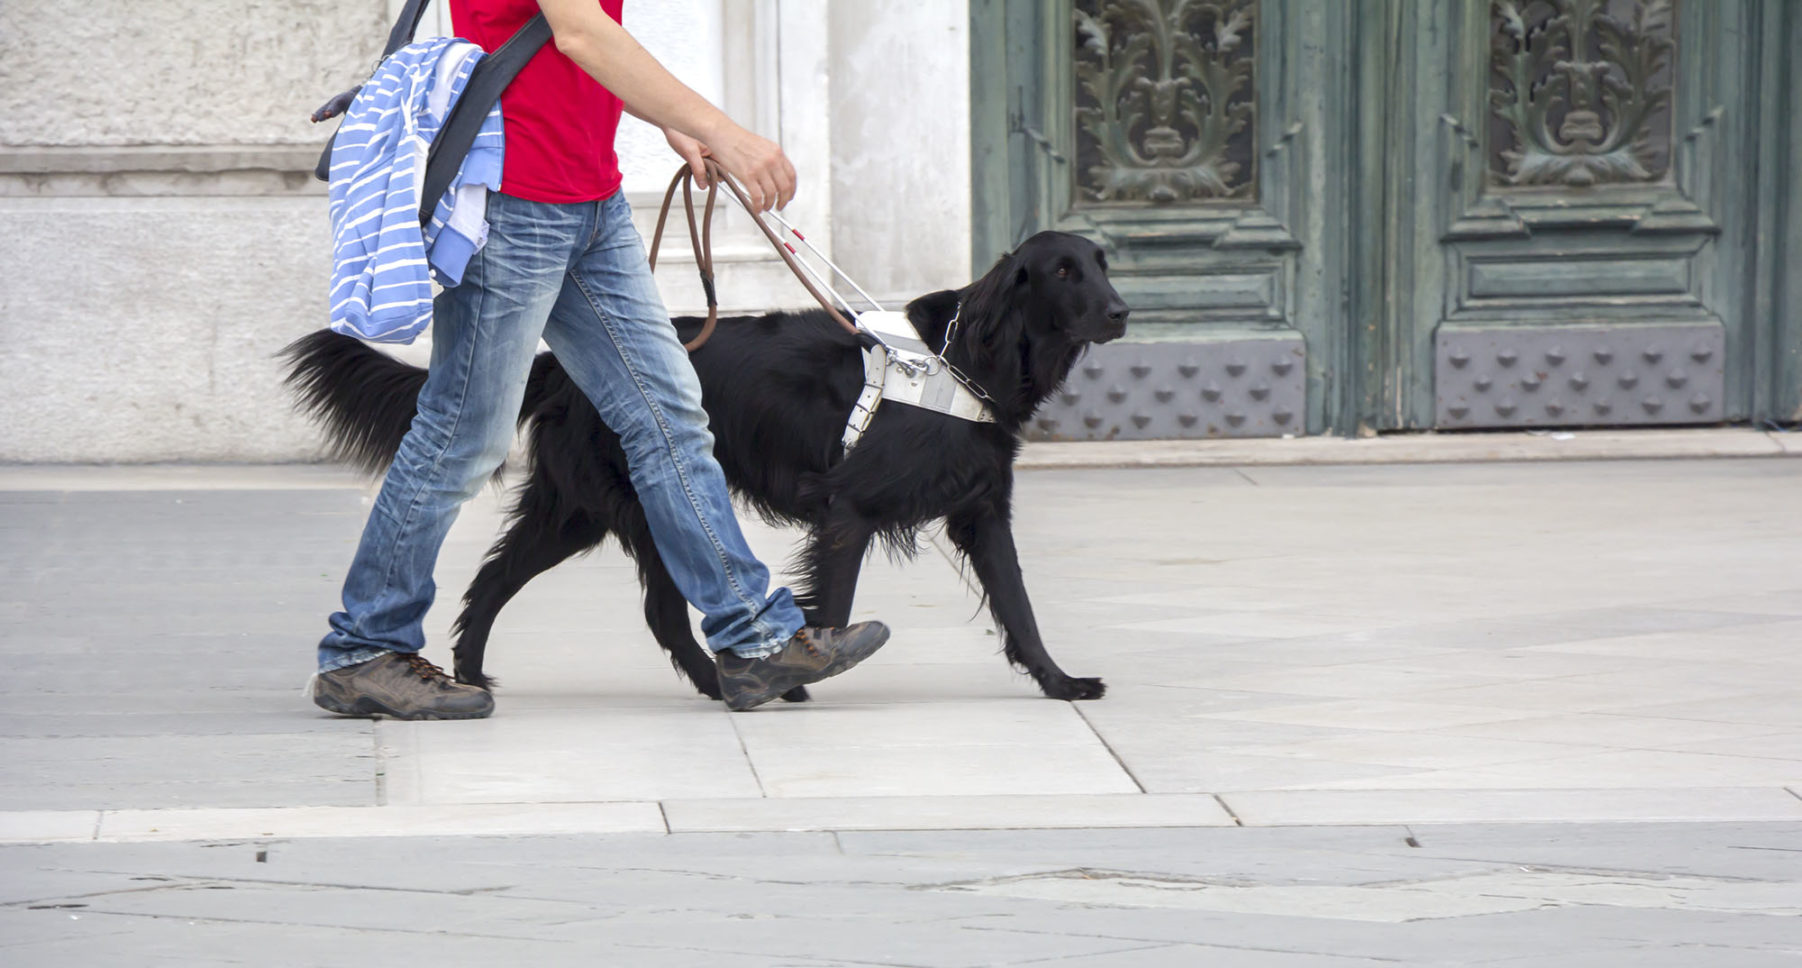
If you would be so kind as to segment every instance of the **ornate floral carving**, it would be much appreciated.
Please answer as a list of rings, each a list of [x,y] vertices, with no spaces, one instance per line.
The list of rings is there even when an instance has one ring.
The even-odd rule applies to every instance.
[[[1674,46],[1672,0],[1494,0],[1491,71],[1491,181],[1504,186],[1562,185],[1570,186],[1655,181],[1668,171],[1670,135],[1671,59]]]
[[[1193,200],[1243,197],[1255,193],[1252,86],[1256,0],[1080,0],[1074,5],[1078,191],[1083,201],[1173,203]]]

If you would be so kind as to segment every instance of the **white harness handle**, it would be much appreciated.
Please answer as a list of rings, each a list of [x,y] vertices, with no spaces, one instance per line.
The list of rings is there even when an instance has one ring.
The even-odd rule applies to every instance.
[[[852,316],[859,331],[868,334],[875,343],[864,351],[865,383],[858,399],[854,404],[841,441],[846,454],[860,442],[882,401],[889,400],[980,423],[996,422],[985,395],[940,354],[925,343],[904,313],[887,310],[789,223],[773,211],[768,214],[831,270],[832,276],[848,283],[873,309],[860,312],[792,245],[784,243],[812,280]],[[961,314],[961,305],[947,328],[946,349]]]

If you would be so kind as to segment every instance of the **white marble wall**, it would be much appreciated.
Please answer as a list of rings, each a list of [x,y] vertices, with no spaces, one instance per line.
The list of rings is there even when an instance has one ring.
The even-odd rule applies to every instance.
[[[313,430],[290,413],[274,352],[291,339],[322,325],[329,254],[323,190],[306,176],[325,132],[304,120],[313,106],[365,75],[384,38],[394,0],[101,0],[75,5],[0,0],[0,414],[0,461],[306,460],[316,454]],[[681,77],[755,128],[781,140],[802,173],[802,188],[791,215],[869,289],[897,298],[968,281],[967,0],[627,0],[626,24]],[[722,300],[729,310],[803,305],[807,295],[759,250],[743,219],[728,216],[718,233]],[[629,121],[620,141],[629,192],[642,211],[676,164],[656,132]],[[679,254],[659,277],[673,310],[698,308],[698,288]]]

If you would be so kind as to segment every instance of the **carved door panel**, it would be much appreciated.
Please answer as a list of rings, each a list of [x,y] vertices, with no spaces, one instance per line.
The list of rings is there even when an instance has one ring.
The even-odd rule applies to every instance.
[[[1749,416],[1754,406],[1751,363],[1756,331],[1743,276],[1755,176],[1753,57],[1742,48],[1755,4],[1721,0],[1425,0],[1405,12],[1416,58],[1396,63],[1397,77],[1444,91],[1442,108],[1411,113],[1415,166],[1433,181],[1398,204],[1419,209],[1391,213],[1397,225],[1415,227],[1413,250],[1391,250],[1413,267],[1396,275],[1401,331],[1389,346],[1373,421],[1379,426],[1456,428],[1714,423]]]
[[[1802,5],[1789,0],[971,0],[972,167],[976,270],[1036,229],[1077,231],[1109,249],[1115,282],[1134,309],[1126,340],[1092,350],[1031,432],[1055,439],[1234,436],[1440,428],[1651,425],[1802,419],[1802,285],[1789,278],[1802,255],[1802,125],[1793,116],[1802,96]]]
[[[1346,230],[1340,174],[1350,159],[1349,6],[1300,0],[973,0],[972,84],[977,270],[1034,230],[1057,229],[1089,236],[1109,250],[1112,279],[1134,310],[1127,340],[1090,350],[1065,389],[1038,414],[1035,435],[1061,439],[1280,435],[1321,431],[1332,425],[1348,396],[1339,377],[1348,354],[1338,236]]]

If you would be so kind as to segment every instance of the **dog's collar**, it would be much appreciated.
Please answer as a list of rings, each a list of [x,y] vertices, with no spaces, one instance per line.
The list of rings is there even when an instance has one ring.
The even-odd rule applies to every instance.
[[[873,337],[875,342],[864,351],[865,380],[863,389],[851,412],[842,440],[846,454],[860,441],[881,402],[890,400],[978,423],[995,423],[995,416],[984,400],[986,395],[922,340],[904,314],[893,312],[868,312],[858,315],[858,327]]]

